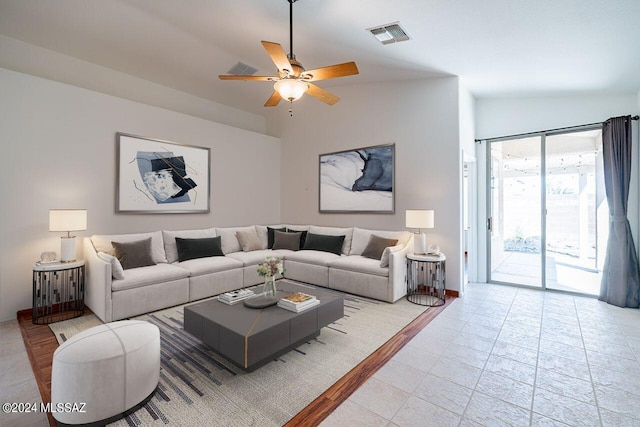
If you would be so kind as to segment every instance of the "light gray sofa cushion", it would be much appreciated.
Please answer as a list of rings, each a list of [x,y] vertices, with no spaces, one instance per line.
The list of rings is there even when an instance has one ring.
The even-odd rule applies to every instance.
[[[215,256],[215,257],[198,258],[172,264],[186,270],[190,275],[191,277],[234,269],[242,268],[243,264],[239,261],[230,257]]]
[[[285,257],[286,261],[293,261],[315,265],[324,266],[328,266],[330,262],[340,258],[342,256],[331,253],[319,251],[309,250],[300,250],[302,251],[292,252]]]
[[[225,255],[230,253],[239,252],[243,250],[236,236],[236,232],[241,231],[239,232],[255,231],[255,226],[248,226],[246,227],[216,228],[217,236],[221,236],[222,240],[222,250]],[[266,245],[262,248],[265,249]]]
[[[128,234],[112,235],[92,235],[91,240],[97,252],[103,252],[115,256],[115,252],[111,242],[128,242],[139,241],[151,237],[151,249],[154,262],[159,263],[166,263],[167,260],[164,248],[162,232],[158,230],[157,232]]]
[[[237,252],[227,255],[227,258],[231,258],[238,261],[242,263],[243,266],[257,265],[260,262],[264,260],[268,256],[276,256],[272,250],[265,249],[256,251],[248,252]]]
[[[352,256],[344,257],[334,260],[329,263],[329,268],[332,268],[368,274],[385,277],[388,277],[389,273],[389,269],[380,267],[380,261],[375,259],[368,258],[358,255],[354,255]]]
[[[176,231],[171,231],[163,230],[162,233],[167,262],[172,263],[178,261],[178,254],[175,237],[191,239],[208,238],[217,237],[215,228],[209,228],[207,229],[184,230]]]
[[[342,248],[342,254],[346,255],[349,254],[351,248],[353,233],[353,228],[337,228],[333,227],[313,226],[313,225],[309,227],[309,232],[315,234],[326,235],[330,235],[335,236],[344,235],[345,237]]]
[[[120,291],[175,280],[189,277],[189,272],[186,270],[177,266],[163,263],[156,265],[125,270],[125,278],[121,280],[113,280],[111,288],[114,291]]]

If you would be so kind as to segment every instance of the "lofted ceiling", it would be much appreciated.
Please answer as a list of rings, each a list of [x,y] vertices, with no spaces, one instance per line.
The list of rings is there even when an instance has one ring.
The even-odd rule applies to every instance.
[[[294,5],[294,53],[307,69],[351,61],[358,63],[360,75],[321,82],[317,85],[339,93],[339,85],[344,85],[456,75],[476,97],[562,95],[588,93],[636,93],[640,88],[640,0],[299,0]],[[0,34],[250,112],[264,114],[263,104],[272,92],[271,84],[264,82],[218,81],[217,74],[224,74],[240,60],[258,69],[257,75],[274,75],[275,68],[260,44],[261,40],[278,42],[289,52],[288,0],[0,0]],[[365,29],[399,20],[412,39],[401,43],[382,45]]]

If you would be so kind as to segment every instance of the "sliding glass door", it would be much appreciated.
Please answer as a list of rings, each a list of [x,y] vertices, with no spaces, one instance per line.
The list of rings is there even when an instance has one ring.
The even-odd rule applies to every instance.
[[[546,273],[546,288],[598,295],[608,233],[608,214],[603,175],[601,130],[546,136],[546,153]]]
[[[542,134],[520,138],[489,140],[488,155],[489,182],[488,187],[490,216],[487,225],[489,236],[489,280],[495,282],[590,294],[598,294],[602,267],[608,234],[608,214],[602,173],[601,134],[600,128],[570,133]]]
[[[541,208],[541,165],[542,145],[540,136],[525,138],[490,142],[490,173],[491,215],[489,220],[490,234],[490,277],[491,281],[538,287],[542,287],[542,263],[541,240],[542,233]]]

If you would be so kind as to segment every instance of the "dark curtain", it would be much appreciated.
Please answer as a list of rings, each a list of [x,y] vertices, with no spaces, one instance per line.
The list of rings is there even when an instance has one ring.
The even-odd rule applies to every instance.
[[[630,116],[610,118],[603,125],[603,150],[604,174],[606,194],[609,210],[609,235],[600,292],[599,299],[620,307],[639,307],[639,301],[640,283],[638,261],[627,215],[627,206],[631,171],[632,149],[632,122]]]

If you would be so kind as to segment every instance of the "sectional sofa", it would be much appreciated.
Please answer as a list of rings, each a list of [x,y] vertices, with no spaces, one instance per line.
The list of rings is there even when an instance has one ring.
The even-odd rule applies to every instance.
[[[83,239],[84,255],[87,265],[85,292],[85,304],[104,322],[114,321],[193,301],[249,286],[260,284],[265,280],[257,274],[257,265],[269,255],[283,258],[285,268],[284,277],[307,283],[393,303],[406,294],[405,274],[406,270],[405,256],[413,247],[413,235],[405,231],[388,231],[361,229],[356,227],[344,228],[292,225],[269,226],[328,236],[345,236],[340,254],[314,250],[268,249],[268,226],[255,226],[174,231],[162,231],[121,235],[96,235]],[[133,242],[151,238],[151,256],[156,264],[119,271],[113,261],[114,250],[112,242]],[[224,255],[179,261],[176,238],[185,239],[215,238],[221,237],[221,248]],[[381,260],[361,256],[372,236],[398,240],[395,245],[384,250]],[[244,252],[237,234],[255,230],[260,242],[259,249]]]

